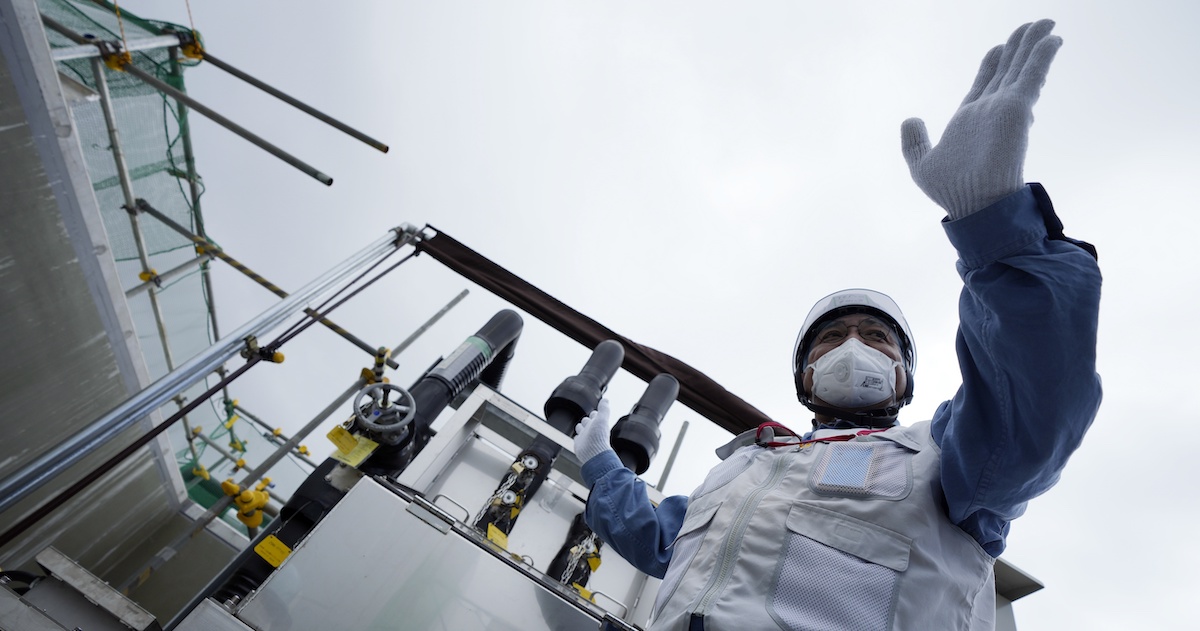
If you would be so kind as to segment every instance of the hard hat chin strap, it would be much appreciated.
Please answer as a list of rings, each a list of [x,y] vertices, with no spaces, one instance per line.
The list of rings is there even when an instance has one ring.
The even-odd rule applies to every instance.
[[[901,405],[896,404],[883,408],[871,410],[852,411],[820,405],[809,401],[801,401],[805,406],[815,413],[844,421],[858,427],[870,427],[874,428],[894,426],[896,421]],[[815,429],[819,422],[814,418],[813,423]]]

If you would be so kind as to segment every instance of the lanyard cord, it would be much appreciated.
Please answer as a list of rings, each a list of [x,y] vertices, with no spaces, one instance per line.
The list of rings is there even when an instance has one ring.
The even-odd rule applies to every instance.
[[[883,431],[891,428],[871,429],[864,429],[853,433],[837,435],[821,438],[815,438],[806,440],[786,441],[777,441],[773,440],[777,432],[797,439],[801,438],[796,433],[782,424],[772,421],[768,421],[759,425],[756,432],[755,444],[768,448],[789,447],[795,446],[800,447],[820,442],[833,442],[848,441],[860,436],[864,436]],[[767,429],[767,435],[764,441],[764,429]]]

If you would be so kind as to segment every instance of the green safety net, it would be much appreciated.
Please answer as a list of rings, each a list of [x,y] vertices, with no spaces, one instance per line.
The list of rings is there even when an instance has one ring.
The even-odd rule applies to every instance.
[[[186,112],[179,104],[131,75],[102,66],[116,120],[119,138],[135,198],[142,198],[175,221],[206,237],[198,203],[203,187],[185,158],[184,140],[188,132]],[[169,434],[176,449],[176,459],[190,497],[207,508],[223,497],[220,481],[244,476],[248,467],[236,462],[248,453],[265,454],[274,451],[280,439],[247,420],[238,420],[231,401],[216,397],[188,414],[188,422],[174,424]],[[68,97],[86,163],[113,254],[122,269],[142,269],[100,101],[91,58],[57,61],[62,82],[80,84],[93,95]],[[188,27],[141,18],[126,11],[102,0],[36,0],[40,12],[75,32],[99,40],[130,42],[175,33],[189,33]],[[206,348],[213,340],[206,294],[197,269],[156,290],[169,317],[164,320],[177,363]],[[170,268],[194,256],[180,249],[193,243],[148,215],[140,215],[139,225],[151,264]],[[184,92],[183,70],[199,63],[170,47],[132,51],[132,64],[177,89]],[[144,298],[129,301],[151,378],[157,378],[168,372],[153,316]],[[306,477],[310,467],[291,456],[269,473],[285,496]],[[78,47],[78,43],[47,27],[46,34],[52,49]],[[186,401],[200,396],[215,378],[196,384],[181,393]],[[198,197],[192,196],[188,172],[196,178]],[[215,446],[197,436],[187,437],[191,429],[204,434]],[[234,527],[242,528],[230,514],[222,517]],[[65,86],[67,95],[80,93]],[[163,407],[164,417],[172,408]]]
[[[185,108],[129,74],[102,66],[112,102],[121,145],[135,198],[142,198],[169,217],[196,232],[203,225],[198,206],[199,195],[193,200],[189,182],[189,167],[185,158],[184,137],[188,132]],[[137,249],[99,98],[94,95],[70,99],[88,171],[116,260],[137,259]],[[169,23],[145,20],[122,9],[118,18],[116,6],[99,0],[37,0],[40,12],[74,31],[99,40],[131,42],[177,32],[188,33],[191,29]],[[200,63],[177,52],[175,48],[159,48],[132,52],[133,65],[184,92],[183,69]],[[190,241],[152,218],[142,216],[140,226],[148,254],[156,254],[191,245]],[[59,75],[95,91],[97,85],[91,58],[58,61]],[[52,49],[78,46],[75,42],[50,29],[45,29]],[[198,191],[203,191],[192,167]]]

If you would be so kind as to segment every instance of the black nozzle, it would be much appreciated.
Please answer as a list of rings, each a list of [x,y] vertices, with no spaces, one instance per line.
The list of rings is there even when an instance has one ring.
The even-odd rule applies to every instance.
[[[597,345],[592,354],[578,375],[567,378],[556,388],[546,402],[544,407],[545,417],[549,424],[565,434],[573,436],[574,426],[585,416],[595,410],[607,387],[609,381],[624,361],[624,349],[616,340],[607,340]]]
[[[651,461],[657,452],[661,436],[659,425],[668,410],[678,395],[679,387],[678,381],[670,374],[659,374],[651,381],[646,390],[627,416],[621,418],[613,427],[610,437],[612,447],[625,466],[640,475],[647,470]]]

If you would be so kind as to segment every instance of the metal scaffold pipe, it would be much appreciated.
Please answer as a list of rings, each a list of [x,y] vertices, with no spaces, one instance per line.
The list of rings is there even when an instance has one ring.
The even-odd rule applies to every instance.
[[[154,274],[150,266],[149,257],[135,209],[135,197],[125,158],[103,63],[99,58],[92,58],[91,64],[102,111],[110,141],[110,147],[119,180],[135,243],[139,261],[145,274]],[[160,342],[167,371],[174,370],[175,364],[161,307],[156,289],[151,287],[147,293]],[[188,448],[194,460],[198,457],[191,439],[190,426],[185,415],[182,420],[188,440]]]
[[[121,42],[120,49],[128,52],[166,48],[179,45],[179,37],[174,35],[157,36],[131,40],[127,42]],[[64,61],[77,59],[98,57],[102,54],[94,44],[82,44],[77,46],[56,48],[52,49],[51,56],[55,61]]]
[[[124,67],[124,71],[161,92],[188,105],[194,110],[301,171],[328,186],[333,184],[333,178],[290,154],[211,109],[133,65],[129,64]]]
[[[199,249],[220,259],[281,298],[287,298],[289,294],[229,255],[217,246],[192,233],[186,228],[168,217],[143,200],[138,200],[137,206],[138,210],[145,212],[186,238],[192,240]],[[310,309],[305,309],[305,313],[313,317],[318,317],[320,323],[361,349],[373,356],[377,349],[323,316]],[[394,369],[399,367],[394,360],[388,359],[387,364]]]
[[[186,261],[167,271],[160,274],[155,274],[148,280],[127,290],[125,294],[127,298],[131,298],[153,287],[157,287],[182,275],[192,268],[204,264],[213,258],[210,254],[205,254]]]
[[[178,128],[184,155],[186,174],[191,205],[191,212],[197,235],[204,239],[208,238],[201,209],[201,194],[199,178],[196,168],[195,159],[191,138],[187,104],[176,99]],[[211,271],[206,261],[201,264],[201,274],[212,338],[217,339],[221,338],[216,311]],[[182,86],[182,67],[179,61],[180,50],[177,46],[170,49],[171,70],[173,78]],[[227,400],[230,396],[226,389],[222,394]],[[218,374],[223,375],[223,369],[218,369]]]
[[[351,386],[306,424],[254,469],[247,473],[240,484],[244,487],[248,486],[263,477],[265,473],[292,451],[296,449],[303,440],[340,407],[348,401],[366,385],[366,379],[360,378],[354,382]]]
[[[397,346],[389,352],[389,366],[395,367],[390,359],[396,357],[402,352],[460,302],[469,294],[469,290],[464,289],[454,298],[422,325],[411,334]]]
[[[203,60],[248,83],[347,134],[385,153],[390,149],[387,145],[325,114],[273,87],[215,57],[209,51],[205,50],[201,54]]]
[[[120,63],[120,69],[166,95],[186,104],[199,113],[328,186],[333,183],[333,178],[293,156],[180,91],[162,81],[131,63]],[[129,54],[107,42],[99,42],[91,41],[62,24],[42,14],[42,21],[46,26],[80,44],[95,44],[106,59],[117,56]]]
[[[0,481],[0,512],[4,512],[111,440],[188,387],[202,379],[239,353],[246,345],[248,339],[268,332],[302,309],[306,303],[323,295],[338,283],[396,250],[407,242],[409,235],[395,228],[392,232],[340,263],[295,293],[268,309],[234,332],[225,337],[99,418],[88,426],[35,459],[18,473]]]
[[[660,491],[664,490],[668,477],[673,468],[677,456],[680,449],[689,426],[689,422],[685,420],[682,424],[681,428],[672,449],[660,478],[655,488]]]
[[[277,434],[281,429],[275,428],[235,403],[232,407],[236,411],[248,419],[268,432],[268,440],[277,445],[286,444],[288,439],[282,435],[282,433]],[[301,459],[306,463],[315,468],[319,466],[309,458],[297,448],[292,455]]]

